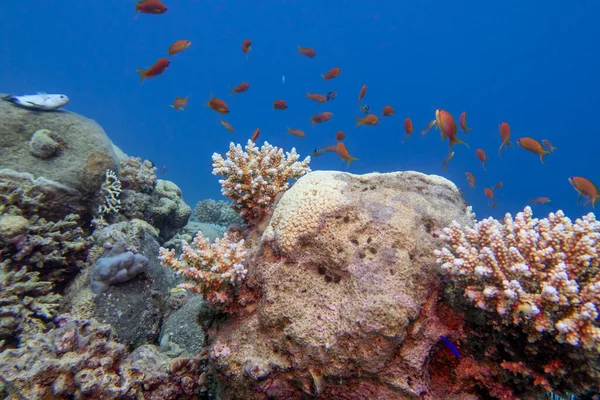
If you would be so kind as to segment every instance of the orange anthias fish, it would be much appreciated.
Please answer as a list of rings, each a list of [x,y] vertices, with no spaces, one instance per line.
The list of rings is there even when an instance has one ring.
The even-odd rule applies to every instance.
[[[461,128],[465,134],[466,135],[468,136],[467,131],[474,129],[467,126],[466,119],[467,114],[466,112],[462,112],[459,119],[459,123]]]
[[[190,96],[189,95],[183,98],[179,97],[176,97],[173,104],[171,105],[170,106],[177,110],[183,110],[185,106],[186,108],[188,105],[187,101]]]
[[[242,51],[246,56],[248,60],[248,54],[251,49],[252,49],[251,44],[252,46],[252,41],[248,39],[245,39],[242,44],[241,47]]]
[[[551,199],[547,197],[540,197],[530,200],[530,203],[533,204],[546,204],[551,202]]]
[[[227,114],[229,113],[229,109],[227,105],[224,101],[217,98],[213,97],[211,92],[211,96],[209,102],[205,104],[204,105],[219,113],[223,114]]]
[[[597,201],[600,197],[600,192],[597,187],[594,183],[587,179],[582,177],[573,176],[568,178],[569,182],[578,193],[578,204],[582,197],[586,197],[589,198],[591,203],[594,208]]]
[[[497,202],[493,202],[489,204],[490,208],[495,208],[498,204]]]
[[[298,45],[298,49],[297,54],[301,54],[306,56],[310,58],[314,58],[316,55],[315,49],[308,47],[305,48]]]
[[[347,165],[349,166],[351,162],[351,161],[358,160],[358,158],[352,157],[349,153],[344,143],[340,141],[340,142],[337,143],[336,147],[336,151],[339,156],[342,160],[347,161]]]
[[[273,106],[274,109],[280,110],[284,110],[288,108],[287,103],[283,100],[275,100]]]
[[[383,107],[382,115],[385,117],[389,116],[393,116],[395,112],[394,108],[391,106],[387,105]]]
[[[493,191],[494,189],[494,191],[503,187],[503,183],[504,182],[500,181],[496,183],[492,189]]]
[[[234,133],[234,130],[232,126],[227,122],[223,120],[220,121],[220,122],[222,126],[224,126],[230,133]]]
[[[413,131],[413,125],[411,119],[407,117],[404,121],[404,129],[407,135],[404,139],[403,142],[409,139]]]
[[[454,151],[450,153],[449,153],[443,161],[442,165],[442,169],[445,171],[447,170],[446,164],[454,157],[455,152]]]
[[[494,193],[492,189],[490,188],[485,188],[484,191],[484,195],[490,200],[494,198]]]
[[[151,14],[162,14],[167,12],[167,8],[161,1],[157,0],[140,0],[136,5],[136,13]]]
[[[552,144],[549,140],[545,139],[542,140],[543,145],[547,148],[550,153],[553,153],[557,148],[554,146]]]
[[[380,121],[378,116],[374,114],[369,114],[363,118],[359,117],[354,117],[356,118],[358,122],[355,128],[356,128],[362,125],[375,125],[379,123]]]
[[[502,143],[499,149],[499,155],[501,158],[501,152],[504,147],[513,147],[513,143],[509,140],[511,132],[509,124],[505,122],[501,122],[500,126],[499,127],[500,135],[502,142]]]
[[[341,141],[345,139],[345,133],[342,131],[337,131],[335,135],[336,141]]]
[[[191,45],[191,41],[187,40],[178,40],[171,45],[168,50],[168,55],[172,56],[186,49]]]
[[[254,132],[251,138],[251,141],[254,142],[258,139],[260,132],[260,128],[257,128]]]
[[[524,137],[517,140],[518,145],[524,149],[540,156],[540,160],[544,166],[545,165],[544,160],[544,156],[551,153],[549,151],[545,150],[540,143],[536,140],[528,137]]]
[[[145,79],[157,76],[161,74],[166,70],[170,63],[169,59],[164,58],[160,58],[155,64],[146,70],[139,69],[135,70],[141,75],[140,83],[144,81]]]
[[[320,75],[322,76],[324,80],[330,80],[335,78],[340,75],[341,71],[341,68],[334,67],[325,74]]]
[[[475,187],[476,180],[474,175],[472,173],[468,172],[465,173],[465,174],[468,181],[470,187],[473,188]]]
[[[313,128],[315,124],[329,121],[333,115],[333,113],[331,112],[325,112],[323,113],[317,114],[311,117],[311,121],[313,126]]]
[[[307,93],[306,97],[312,100],[317,102],[324,103],[328,101],[327,97],[323,95],[319,94],[312,94],[307,92]]]
[[[436,112],[436,118],[435,122],[440,130],[443,139],[449,138],[449,148],[451,149],[454,145],[458,143],[463,144],[469,148],[469,146],[464,142],[456,137],[457,132],[457,128],[454,120],[450,113],[444,110],[438,109]]]
[[[366,93],[367,88],[366,84],[364,84],[361,89],[360,94],[359,92],[358,102],[359,106],[361,101],[362,100]]]
[[[242,83],[235,87],[231,85],[230,86],[233,90],[231,94],[232,95],[237,93],[241,93],[247,91],[250,85],[246,82],[242,82]]]
[[[287,127],[287,133],[291,134],[297,137],[303,138],[306,136],[304,132],[302,130],[298,129],[294,129]]]
[[[422,132],[421,130],[421,135],[426,135],[435,125],[436,127],[436,121],[434,118]]]
[[[484,150],[480,149],[477,149],[476,152],[476,157],[482,162],[482,166],[484,170],[486,170],[485,165],[485,164],[488,160],[488,159]]]

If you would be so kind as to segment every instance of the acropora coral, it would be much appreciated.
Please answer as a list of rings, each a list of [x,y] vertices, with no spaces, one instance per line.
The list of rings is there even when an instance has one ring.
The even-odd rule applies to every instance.
[[[299,162],[299,157],[294,148],[285,154],[281,148],[275,147],[266,142],[259,149],[252,140],[248,140],[245,153],[240,145],[231,144],[225,160],[221,154],[214,153],[212,157],[213,174],[224,176],[219,182],[222,187],[222,194],[233,201],[233,208],[243,217],[246,222],[255,222],[262,218],[275,201],[277,195],[288,189],[290,179],[297,179],[309,172],[310,156]]]

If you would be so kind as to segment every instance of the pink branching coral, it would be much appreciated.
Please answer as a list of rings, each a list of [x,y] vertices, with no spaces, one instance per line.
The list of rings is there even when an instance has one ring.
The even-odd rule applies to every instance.
[[[298,161],[299,157],[294,148],[285,154],[281,148],[275,147],[266,142],[260,149],[249,139],[244,152],[241,145],[235,145],[231,143],[225,160],[219,153],[214,153],[212,157],[213,174],[224,176],[219,182],[222,186],[222,194],[233,200],[233,208],[240,213],[246,222],[251,222],[261,218],[265,212],[274,202],[277,195],[289,187],[288,179],[297,179],[310,171],[309,164],[311,158],[307,156],[303,161]]]
[[[481,220],[472,228],[463,229],[456,223],[445,229],[442,238],[447,242],[447,247],[435,252],[438,262],[445,271],[451,275],[458,286],[464,290],[464,294],[481,309],[498,313],[503,324],[520,325],[532,342],[538,340],[543,332],[553,334],[557,341],[600,352],[600,330],[598,320],[600,301],[600,223],[592,212],[573,223],[560,210],[543,219],[533,219],[531,207],[527,207],[514,218],[507,213],[502,223],[492,218]]]
[[[211,244],[203,235],[200,230],[190,246],[187,242],[182,241],[182,254],[178,259],[175,255],[175,250],[162,248],[159,249],[159,258],[163,266],[168,266],[189,280],[178,287],[197,293],[204,294],[209,302],[216,303],[224,303],[228,301],[227,289],[240,283],[246,278],[247,270],[243,265],[247,252],[244,247],[244,238],[237,242],[227,233],[221,238],[216,240]]]

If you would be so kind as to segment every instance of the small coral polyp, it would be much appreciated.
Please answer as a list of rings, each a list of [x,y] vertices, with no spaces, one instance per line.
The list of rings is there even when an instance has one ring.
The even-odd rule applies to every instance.
[[[232,142],[225,160],[221,154],[214,153],[212,157],[213,175],[222,175],[224,179],[219,181],[222,186],[222,194],[232,200],[234,209],[244,218],[245,222],[255,222],[260,219],[273,204],[277,195],[288,189],[290,179],[297,179],[309,172],[310,156],[299,162],[299,157],[294,148],[285,154],[281,148],[275,147],[266,142],[259,148],[249,139],[244,152],[240,144],[236,145]]]

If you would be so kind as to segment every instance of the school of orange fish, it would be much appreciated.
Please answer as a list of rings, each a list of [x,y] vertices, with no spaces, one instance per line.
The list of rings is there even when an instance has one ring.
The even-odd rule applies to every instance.
[[[453,146],[459,144],[468,145],[457,137],[458,132],[455,120],[448,111],[437,109],[435,113],[435,117],[420,134],[425,135],[433,128],[439,129],[442,140],[449,140],[449,153],[442,163],[443,171],[454,156]],[[578,194],[578,202],[583,198],[587,199],[585,205],[591,204],[593,208],[600,197],[600,191],[596,185],[588,179],[578,176],[572,176],[567,179]],[[539,156],[543,165],[545,155],[553,153],[556,149],[547,139],[540,141],[530,137],[522,137],[517,140],[517,144],[523,149]],[[315,149],[311,156],[318,156],[326,152],[336,152],[338,156],[349,164],[357,158],[351,156],[343,141],[345,137],[344,132],[338,131],[335,135],[336,145]],[[149,14],[164,14],[168,9],[161,0],[142,0],[135,4],[136,13]],[[362,85],[358,97],[358,107],[368,115],[357,118],[357,126],[376,126],[381,120],[376,114],[369,113],[368,106],[359,106],[367,91],[367,85]],[[142,82],[146,79],[161,75],[168,68],[170,61],[166,58],[161,58],[146,70],[138,69]],[[499,126],[499,134],[501,141],[499,152],[500,157],[504,148],[514,147],[510,139],[511,131],[508,122],[501,122]],[[229,108],[225,101],[214,97],[211,93],[211,99],[204,105],[221,114],[229,114]],[[188,40],[177,40],[168,48],[168,56],[173,56],[187,49],[192,43]],[[503,183],[499,182],[492,187],[484,188],[483,193],[488,199],[489,206],[493,208],[498,204],[494,200],[494,192],[503,187]],[[307,93],[306,97],[316,102],[325,103],[336,97],[335,91],[325,95]],[[334,114],[330,112],[323,112],[310,117],[313,125],[329,121]],[[188,106],[188,97],[176,97],[171,107],[179,111]],[[314,48],[298,46],[297,53],[313,59],[316,55]],[[462,112],[459,118],[459,124],[466,137],[471,129],[466,123],[467,112]],[[342,72],[341,68],[336,67],[321,76],[325,80],[335,79]],[[410,118],[405,118],[404,125],[406,136],[403,142],[409,139],[413,131],[413,124]],[[244,39],[240,49],[247,59],[252,47],[252,40]],[[477,148],[474,155],[481,161],[484,170],[488,159],[484,150]],[[250,86],[247,82],[243,82],[233,88],[232,94],[239,94],[247,91]],[[286,101],[278,98],[273,104],[274,110],[284,110],[288,108]],[[386,104],[382,111],[382,117],[391,117],[396,112],[392,106]],[[472,172],[464,172],[470,188],[475,188],[476,178]],[[303,138],[306,134],[301,130],[287,127],[287,133]],[[552,201],[547,197],[539,197],[531,200],[530,204],[544,204]],[[224,120],[220,120],[221,125],[230,132],[234,133],[234,128]],[[250,139],[254,142],[259,137],[260,129],[256,128]]]

